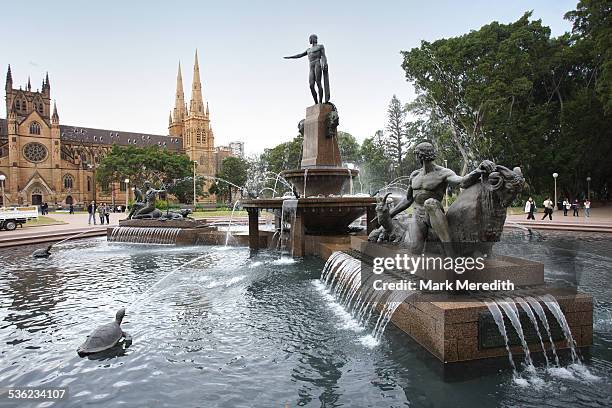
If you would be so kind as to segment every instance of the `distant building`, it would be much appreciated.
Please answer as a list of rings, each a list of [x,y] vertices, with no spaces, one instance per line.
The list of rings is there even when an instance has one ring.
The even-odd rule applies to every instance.
[[[232,151],[232,154],[237,157],[244,158],[244,142],[240,141],[229,142],[229,147]]]
[[[203,175],[214,176],[223,159],[228,155],[225,149],[217,150],[214,145],[214,136],[210,123],[209,110],[202,97],[198,59],[196,50],[190,106],[188,110],[184,98],[180,66],[178,74],[175,106],[169,120],[169,135],[159,135],[82,127],[60,124],[56,103],[51,106],[49,75],[44,78],[41,90],[33,91],[29,78],[25,89],[13,87],[13,80],[10,65],[7,73],[5,86],[7,119],[0,119],[0,174],[5,175],[5,197],[0,197],[0,205],[40,204],[44,202],[63,205],[81,204],[94,200],[120,204],[125,202],[126,186],[122,181],[102,186],[95,182],[95,167],[115,144],[125,146],[133,145],[142,147],[153,145],[179,153],[185,153],[190,159],[198,162],[197,173]],[[215,201],[213,196],[206,201]]]
[[[216,173],[220,172],[223,160],[228,157],[235,156],[233,153],[232,149],[228,146],[219,146],[215,149],[216,153]]]

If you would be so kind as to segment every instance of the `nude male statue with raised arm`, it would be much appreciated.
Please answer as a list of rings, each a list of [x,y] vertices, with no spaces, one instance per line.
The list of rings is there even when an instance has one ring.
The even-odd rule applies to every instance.
[[[323,45],[318,43],[318,39],[316,35],[312,34],[309,39],[311,46],[304,52],[291,56],[283,57],[286,59],[295,59],[303,57],[307,55],[309,60],[309,85],[315,104],[319,104],[323,103],[323,89],[321,83],[321,79],[323,75],[325,90],[325,103],[328,103],[330,98],[327,58],[325,54],[325,49]],[[318,97],[315,88],[315,82],[318,89]]]
[[[406,197],[391,211],[390,216],[393,217],[414,204],[413,221],[416,227],[412,229],[414,235],[410,237],[412,253],[422,253],[430,228],[442,242],[452,242],[445,213],[441,203],[448,186],[461,185],[462,188],[466,188],[478,182],[483,173],[491,173],[495,168],[495,164],[487,160],[483,161],[477,169],[462,177],[457,175],[450,169],[435,164],[436,153],[433,145],[428,142],[422,142],[415,147],[415,157],[421,162],[422,167],[414,171],[410,176]]]

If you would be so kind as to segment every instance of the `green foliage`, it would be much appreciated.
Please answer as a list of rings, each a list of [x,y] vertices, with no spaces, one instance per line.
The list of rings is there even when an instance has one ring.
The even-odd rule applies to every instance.
[[[278,145],[273,148],[265,150],[260,159],[265,163],[267,170],[276,173],[286,170],[294,169],[300,167],[302,143],[303,138],[300,134],[291,141],[283,143]]]
[[[173,195],[177,198],[180,203],[193,203],[193,174],[191,176],[176,180],[166,188],[167,192]],[[196,176],[196,196],[202,196],[205,194],[204,189],[205,179],[200,176]]]
[[[383,137],[383,132],[379,129],[372,138],[366,138],[362,144],[361,151],[362,163],[360,167],[361,177],[362,183],[370,190],[369,193],[372,193],[385,185],[394,178],[392,174],[393,168],[393,162],[386,153],[385,149],[385,145]]]
[[[112,150],[102,160],[97,169],[96,176],[98,183],[103,185],[113,182],[118,182],[126,178],[130,179],[130,185],[140,186],[143,182],[148,180],[157,185],[170,184],[173,180],[189,176],[193,172],[191,160],[185,155],[170,152],[155,145],[142,148],[134,146],[123,146],[113,145]]]
[[[236,193],[238,189],[236,186],[243,187],[247,180],[247,173],[249,165],[244,159],[236,157],[228,157],[223,160],[219,173],[218,172],[217,177],[235,185],[235,187],[223,181],[218,181],[214,184],[213,184],[209,190],[210,193],[217,194],[223,196],[227,196],[229,201],[232,202],[232,193]]]
[[[610,2],[592,0],[579,2],[577,10],[566,15],[574,22],[573,34],[551,39],[549,28],[542,25],[540,20],[531,20],[531,12],[510,24],[491,23],[462,36],[429,42],[423,41],[419,47],[403,53],[406,78],[415,84],[419,96],[413,109],[420,110],[421,122],[415,125],[421,134],[432,136],[438,147],[452,144],[454,152],[443,153],[452,163],[460,156],[462,174],[485,157],[508,166],[520,165],[533,192],[551,189],[553,171],[559,173],[559,191],[574,197],[584,190],[586,176],[590,174],[595,191],[605,183],[612,171],[609,155],[612,150],[610,118],[603,110],[610,102],[610,80],[606,73],[610,71]]]
[[[357,163],[361,161],[360,150],[360,145],[353,136],[349,133],[341,131],[338,131],[337,137],[341,158],[343,162]]]

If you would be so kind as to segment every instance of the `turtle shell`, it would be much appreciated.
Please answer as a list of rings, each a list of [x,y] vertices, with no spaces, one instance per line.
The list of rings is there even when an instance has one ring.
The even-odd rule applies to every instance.
[[[123,332],[118,323],[115,321],[110,323],[100,326],[91,333],[83,344],[79,347],[77,351],[79,355],[84,354],[90,354],[100,352],[108,349],[116,345],[123,336]]]

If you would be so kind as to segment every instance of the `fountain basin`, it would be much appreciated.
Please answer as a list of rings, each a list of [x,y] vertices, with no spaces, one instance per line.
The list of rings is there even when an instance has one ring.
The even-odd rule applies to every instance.
[[[358,170],[339,167],[314,167],[308,168],[295,169],[282,172],[281,176],[294,185],[298,194],[302,197],[325,196],[334,195],[351,194],[350,184],[352,179],[358,175]]]
[[[310,197],[308,198],[299,198],[297,206],[297,219],[302,222],[306,233],[313,234],[322,234],[343,233],[348,231],[348,226],[359,217],[365,214],[369,209],[373,210],[377,199],[370,197]],[[261,209],[278,210],[282,208],[283,199],[248,199],[241,202],[244,209]],[[310,180],[310,173],[308,177]]]

